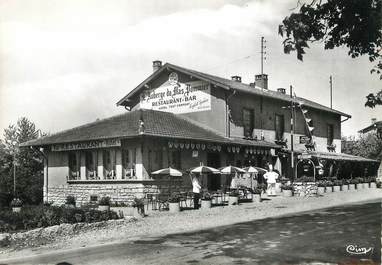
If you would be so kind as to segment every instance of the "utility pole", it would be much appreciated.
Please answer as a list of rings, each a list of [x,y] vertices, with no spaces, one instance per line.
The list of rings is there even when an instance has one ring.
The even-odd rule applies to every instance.
[[[332,80],[332,76],[330,74],[330,107],[332,110],[332,84],[333,84]]]
[[[294,107],[293,89],[291,84],[290,86],[290,87],[291,107],[290,105],[291,113],[291,121],[290,125],[291,135],[291,165],[292,179],[292,183],[294,179],[294,111],[295,105]]]
[[[266,41],[263,36],[262,38],[261,36],[261,75],[263,75],[264,71],[263,72],[264,62],[266,59],[265,55],[266,53],[265,48],[266,50]]]

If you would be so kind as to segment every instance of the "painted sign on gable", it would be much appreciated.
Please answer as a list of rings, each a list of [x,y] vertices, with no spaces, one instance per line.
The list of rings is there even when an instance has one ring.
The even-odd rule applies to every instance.
[[[203,81],[195,81],[191,82],[185,83],[172,82],[168,85],[163,86],[150,90],[143,91],[140,96],[140,108],[174,113],[178,114],[196,112],[211,110],[211,102],[210,85]]]

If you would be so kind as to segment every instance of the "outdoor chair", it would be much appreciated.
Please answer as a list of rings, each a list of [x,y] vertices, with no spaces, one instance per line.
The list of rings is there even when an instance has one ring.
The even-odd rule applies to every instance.
[[[156,198],[157,194],[153,194],[149,193],[147,195],[146,193],[147,209],[148,211],[150,203],[151,205],[152,210],[158,210],[157,206],[157,202]]]
[[[169,198],[168,195],[162,194],[158,194],[157,199],[157,203],[159,211],[164,209],[168,209],[169,206],[168,199]]]

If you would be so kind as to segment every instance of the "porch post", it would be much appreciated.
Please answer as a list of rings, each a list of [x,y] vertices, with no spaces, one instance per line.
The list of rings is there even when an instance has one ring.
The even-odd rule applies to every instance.
[[[97,172],[98,178],[102,180],[105,179],[104,174],[103,157],[103,151],[102,149],[97,151],[97,161],[98,159],[97,168]]]
[[[86,157],[84,152],[80,152],[80,174],[81,180],[84,180],[88,179],[86,177]]]
[[[121,149],[117,149],[116,152],[116,179],[122,179],[122,156]]]

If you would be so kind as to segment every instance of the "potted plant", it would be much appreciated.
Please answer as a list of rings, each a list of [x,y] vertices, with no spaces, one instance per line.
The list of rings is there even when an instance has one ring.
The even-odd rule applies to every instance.
[[[349,186],[350,182],[348,179],[343,179],[341,188],[343,192],[344,191],[348,191],[349,190]]]
[[[364,183],[363,188],[369,188],[370,187],[371,177],[365,177],[364,179]]]
[[[376,188],[376,177],[374,176],[375,177],[371,177],[370,180],[370,188]]]
[[[317,182],[317,194],[319,195],[323,195],[325,192],[326,182],[321,180]]]
[[[76,202],[76,200],[74,196],[70,195],[69,194],[66,198],[65,206],[69,208],[75,208]]]
[[[144,217],[145,215],[144,203],[144,199],[143,198],[139,198],[135,197],[132,203],[132,207],[137,210],[136,211],[136,212],[138,216]],[[134,211],[133,216],[136,216],[135,212]]]
[[[208,209],[212,207],[212,197],[210,193],[208,192],[203,192],[201,198],[201,208],[204,209]]]
[[[175,194],[173,194],[169,197],[168,201],[169,205],[169,210],[171,213],[175,213],[180,212],[180,199],[179,195]]]
[[[349,184],[349,190],[355,190],[356,188],[357,183],[358,185],[358,180],[356,179],[350,179]]]
[[[333,192],[337,192],[341,191],[342,181],[343,180],[339,180],[337,179],[333,181]]]
[[[289,184],[283,184],[281,187],[282,192],[283,196],[288,197],[294,196],[293,195],[293,186]]]
[[[262,202],[261,201],[261,197],[262,189],[258,187],[254,189],[252,194],[253,196],[253,202],[258,203]],[[280,185],[280,189],[281,191],[281,187]]]
[[[238,202],[239,192],[236,190],[232,190],[231,192],[230,190],[229,196],[228,205],[237,205],[240,203]]]
[[[11,201],[10,206],[12,207],[12,211],[18,213],[21,211],[22,203],[22,202],[19,198],[15,198]]]
[[[326,180],[325,182],[326,186],[325,191],[326,192],[328,193],[333,192],[333,182],[329,180]]]
[[[99,202],[98,205],[98,210],[103,211],[109,211],[110,209],[110,197],[102,197]]]

